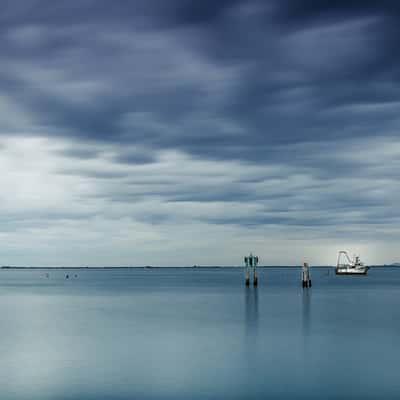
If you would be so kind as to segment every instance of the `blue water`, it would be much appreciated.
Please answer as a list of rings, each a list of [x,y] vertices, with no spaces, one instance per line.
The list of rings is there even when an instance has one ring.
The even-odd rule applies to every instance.
[[[0,399],[76,400],[134,399],[400,399],[400,268],[372,268],[366,277],[335,276],[332,269],[312,268],[313,288],[301,289],[299,269],[259,269],[259,289],[244,287],[243,271],[239,269],[196,269],[41,270],[0,270]]]

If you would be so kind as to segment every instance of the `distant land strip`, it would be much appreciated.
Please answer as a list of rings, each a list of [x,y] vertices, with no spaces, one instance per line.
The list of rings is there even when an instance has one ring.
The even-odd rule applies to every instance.
[[[201,266],[197,265],[189,266],[123,266],[115,266],[93,267],[83,266],[73,267],[55,266],[51,267],[47,266],[13,266],[5,265],[0,267],[2,269],[25,270],[45,270],[52,269],[50,270],[59,269],[81,269],[89,270],[104,269],[197,269],[213,269],[236,268],[243,268],[243,266],[206,266],[208,265]],[[263,266],[258,266],[257,268],[265,269],[266,268],[300,268],[300,265],[279,266],[269,265],[265,265]],[[368,266],[372,268],[395,267],[400,267],[400,263],[393,263],[389,264],[370,265]],[[335,268],[335,266],[329,265],[321,265],[317,266],[312,266],[312,268]]]

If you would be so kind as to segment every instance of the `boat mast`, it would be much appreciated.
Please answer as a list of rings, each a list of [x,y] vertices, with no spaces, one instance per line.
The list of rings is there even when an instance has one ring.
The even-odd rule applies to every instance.
[[[343,255],[347,258],[349,264],[352,264],[352,261],[348,255],[349,254],[345,251],[339,251],[337,263],[337,267],[338,267],[342,264],[340,264],[342,254]]]

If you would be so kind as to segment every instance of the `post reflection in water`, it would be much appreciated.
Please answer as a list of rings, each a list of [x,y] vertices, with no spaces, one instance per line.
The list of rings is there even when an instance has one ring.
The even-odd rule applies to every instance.
[[[311,299],[311,291],[307,290],[303,290],[302,295],[302,331],[304,343],[304,348],[306,348],[307,347],[308,339],[310,332],[310,321],[311,305],[310,307]]]
[[[246,288],[245,293],[245,312],[246,328],[246,332],[247,336],[251,336],[253,338],[257,337],[258,329],[258,290],[255,286],[255,288]]]

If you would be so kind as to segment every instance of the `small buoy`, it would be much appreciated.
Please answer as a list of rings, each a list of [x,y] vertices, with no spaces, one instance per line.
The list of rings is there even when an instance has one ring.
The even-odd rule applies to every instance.
[[[69,275],[67,273],[65,277],[67,279],[69,279]]]

